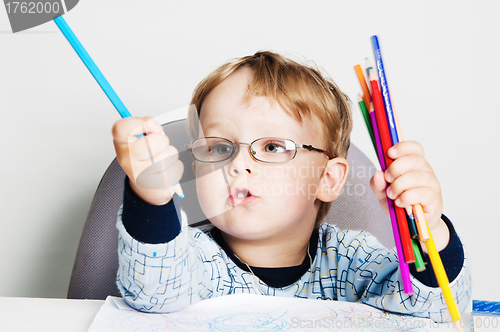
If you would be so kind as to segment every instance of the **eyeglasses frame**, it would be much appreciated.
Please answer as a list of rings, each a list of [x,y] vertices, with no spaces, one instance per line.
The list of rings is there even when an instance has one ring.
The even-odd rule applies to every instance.
[[[185,145],[185,148],[190,151],[194,159],[199,162],[206,163],[217,163],[225,161],[230,159],[239,152],[239,145],[247,145],[249,154],[253,160],[264,163],[276,164],[285,163],[290,161],[294,159],[297,153],[299,147],[310,151],[322,153],[326,155],[330,160],[334,158],[331,153],[322,149],[317,148],[307,144],[296,144],[293,140],[289,139],[285,139],[280,137],[264,137],[256,139],[250,143],[238,142],[233,142],[228,139],[220,137],[215,137],[211,136],[209,137],[200,138],[195,140],[190,144]],[[255,142],[262,139],[274,139],[287,140],[293,143],[296,147],[295,152],[293,156],[290,160],[279,162],[274,162],[264,161],[256,158],[252,152],[251,147]],[[233,150],[231,154],[226,158],[215,162],[209,161],[203,161],[196,158],[192,150],[193,144],[200,140],[207,139],[209,138],[213,138],[225,140],[233,145]],[[237,148],[234,148],[236,144]]]

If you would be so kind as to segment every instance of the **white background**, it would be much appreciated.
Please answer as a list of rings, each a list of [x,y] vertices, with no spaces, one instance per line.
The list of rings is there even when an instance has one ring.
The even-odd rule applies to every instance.
[[[273,50],[300,60],[311,60],[331,75],[336,82],[354,101],[360,89],[352,66],[372,56],[370,36],[376,33],[380,39],[393,101],[398,113],[404,138],[421,142],[442,186],[445,213],[453,222],[466,247],[473,274],[473,299],[500,300],[500,291],[497,286],[498,266],[499,218],[495,212],[500,200],[498,166],[499,157],[500,87],[500,1],[420,1],[414,5],[392,1],[178,1],[83,0],[64,17],[131,113],[137,116],[155,116],[188,105],[193,88],[209,72],[228,60],[264,50]],[[0,12],[0,175],[0,296],[65,297],[79,238],[92,197],[102,175],[114,156],[110,130],[119,115],[54,23],[50,22],[21,33],[12,34],[5,10],[1,7]],[[375,162],[375,155],[358,109],[354,104],[354,129],[351,140]]]

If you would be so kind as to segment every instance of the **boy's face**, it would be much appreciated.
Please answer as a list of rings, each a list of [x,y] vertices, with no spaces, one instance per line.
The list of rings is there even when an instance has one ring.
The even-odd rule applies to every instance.
[[[193,167],[197,178],[196,182],[199,201],[202,209],[211,222],[223,232],[235,238],[243,240],[263,240],[279,237],[283,238],[295,232],[304,232],[312,230],[320,203],[316,196],[321,184],[321,177],[328,159],[324,154],[299,148],[294,159],[285,163],[274,164],[257,161],[250,156],[248,145],[239,145],[239,152],[230,159],[217,164],[194,162]],[[276,104],[271,105],[266,97],[253,97],[250,103],[245,103],[244,99],[251,73],[248,69],[240,69],[228,77],[209,94],[203,104],[200,114],[200,123],[204,133],[199,136],[225,138],[233,142],[250,143],[259,138],[266,137],[278,137],[292,140],[297,144],[307,144],[324,149],[319,131],[320,125],[315,121],[303,118],[302,123],[297,122]]]

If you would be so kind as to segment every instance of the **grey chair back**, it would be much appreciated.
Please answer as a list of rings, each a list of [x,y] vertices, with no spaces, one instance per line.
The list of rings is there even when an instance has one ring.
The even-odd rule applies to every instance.
[[[108,295],[120,296],[119,292],[115,283],[118,267],[118,233],[116,227],[117,213],[122,203],[125,175],[116,159],[109,166],[99,184],[91,205],[81,237],[71,277],[68,293],[68,299],[105,299]],[[378,201],[369,186],[369,181],[375,171],[375,167],[367,157],[352,143],[347,158],[350,166],[350,170],[346,184],[340,197],[334,202],[324,221],[338,226],[342,229],[365,230],[376,236],[385,246],[390,248],[394,246],[390,221],[385,215],[379,205]],[[189,152],[184,149],[185,145],[190,143],[190,139],[185,129],[185,120],[180,120],[163,125],[164,130],[169,137],[171,142],[179,151],[179,159],[185,164],[183,177],[180,181],[186,197],[180,200],[181,206],[186,213],[191,225],[205,219],[197,201],[194,177],[191,167],[192,157]]]

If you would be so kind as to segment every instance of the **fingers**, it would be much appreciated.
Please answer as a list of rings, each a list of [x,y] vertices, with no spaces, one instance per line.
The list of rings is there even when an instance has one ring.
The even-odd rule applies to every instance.
[[[383,174],[385,180],[389,185],[386,191],[387,197],[393,200],[396,206],[403,208],[421,204],[428,222],[430,225],[441,216],[443,204],[440,184],[433,170],[425,158],[424,150],[418,142],[410,141],[404,141],[394,145],[388,152],[389,157],[394,160]],[[380,191],[381,184],[375,184],[380,181],[377,174],[372,180],[373,183],[372,188],[379,199],[380,205],[383,202],[380,197]]]
[[[386,182],[384,178],[383,172],[379,171],[377,171],[372,178],[370,182],[370,185],[372,190],[378,199],[381,200],[385,198],[386,194],[385,195]]]
[[[115,144],[127,144],[136,140],[139,139],[141,134],[148,135],[155,134],[159,134],[163,133],[163,129],[154,118],[148,117],[141,118],[137,117],[131,118],[125,118],[120,120],[115,123],[112,129],[112,133]]]
[[[166,187],[165,184],[171,185],[178,181],[182,176],[183,170],[183,166],[179,159],[179,154],[176,148],[170,145],[169,139],[165,134],[162,128],[154,118],[148,117],[142,118],[127,118],[117,121],[113,127],[112,131],[117,158],[121,166],[132,181],[136,181],[141,176],[141,182],[138,186],[150,189],[158,187],[158,189]],[[158,181],[159,185],[153,182]]]
[[[138,143],[133,145],[130,149],[129,159],[133,177],[131,178],[136,179],[142,172],[157,173],[166,170],[179,160],[178,150],[174,147],[170,145],[162,146],[164,145],[153,145],[151,146],[145,143],[147,139],[136,142]]]
[[[435,213],[442,204],[441,197],[430,191],[425,188],[414,188],[404,192],[400,195],[397,198],[394,202],[398,207],[405,208],[413,206],[419,204],[423,206],[426,214],[431,214]]]
[[[387,196],[395,201],[396,206],[407,207],[416,204],[431,204],[437,200],[441,200],[441,191],[439,183],[431,167],[424,157],[424,152],[422,147],[418,142],[408,141],[397,143],[389,152],[389,156],[395,159],[384,173],[385,179],[390,185],[387,189]]]
[[[404,174],[391,183],[387,190],[387,196],[395,201],[396,205],[402,207],[406,207],[417,204],[421,204],[424,205],[429,204],[441,198],[441,189],[438,181],[434,174],[426,171],[413,171]]]
[[[149,134],[140,138],[138,138],[128,144],[128,148],[130,152],[130,158],[139,161],[148,161],[152,162],[160,160],[168,157],[172,155],[176,158],[178,157],[178,152],[176,148],[170,145],[170,142],[167,136],[163,132],[160,134]]]
[[[141,150],[148,151],[148,145],[145,136],[150,140],[155,140],[154,136],[165,136],[162,128],[152,117],[136,118],[125,118],[120,120],[115,123],[112,129],[113,141],[118,160],[122,166],[130,164],[131,153],[133,158],[137,157],[133,153]],[[168,138],[166,138],[167,142],[168,145]],[[143,160],[144,156],[140,159]],[[154,153],[158,153],[156,150]]]
[[[136,182],[137,186],[144,189],[167,189],[177,182],[179,182],[182,177],[184,169],[184,165],[181,161],[177,159],[172,163],[168,165],[166,164],[165,160],[161,160],[155,163],[149,167],[143,170],[138,176]]]
[[[372,178],[370,182],[370,185],[372,190],[376,196],[379,201],[380,206],[387,216],[389,216],[389,212],[387,202],[387,197],[385,191],[386,185],[386,181],[385,181],[383,172],[379,171],[377,171]]]
[[[387,182],[391,183],[403,174],[408,173],[414,171],[425,171],[430,173],[434,173],[433,170],[423,155],[423,150],[419,151],[418,147],[415,145],[415,149],[409,150],[411,149],[406,150],[404,153],[399,150],[391,150],[396,152],[396,159],[389,166],[385,172],[385,178]],[[407,151],[414,152],[410,154],[406,154]],[[419,145],[420,146],[417,142],[413,142]],[[395,147],[399,145],[395,145]]]
[[[390,158],[395,159],[403,156],[415,154],[420,156],[425,157],[424,151],[423,148],[420,143],[413,141],[403,141],[396,144],[388,150],[388,154]]]

